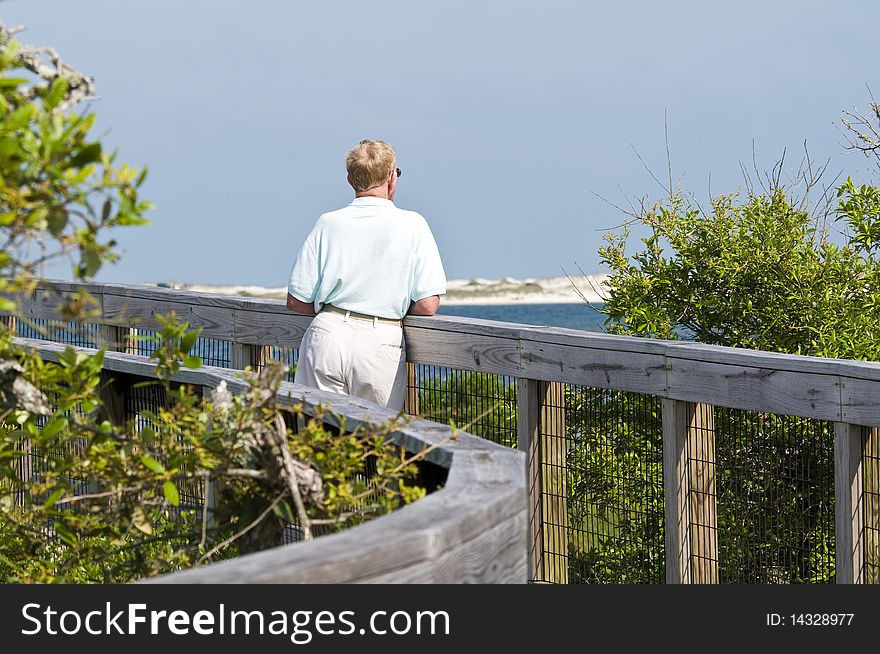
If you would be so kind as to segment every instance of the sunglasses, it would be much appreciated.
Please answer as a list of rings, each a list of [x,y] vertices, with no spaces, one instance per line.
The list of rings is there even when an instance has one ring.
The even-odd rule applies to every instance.
[[[401,169],[399,167],[397,168],[396,169],[396,173],[398,178],[401,177],[402,173]]]

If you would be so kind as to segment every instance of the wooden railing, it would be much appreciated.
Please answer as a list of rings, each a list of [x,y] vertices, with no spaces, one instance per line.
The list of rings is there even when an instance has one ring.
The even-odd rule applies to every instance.
[[[404,321],[408,362],[510,376],[517,378],[518,448],[527,454],[529,494],[529,566],[531,579],[567,582],[566,454],[560,451],[558,435],[565,432],[565,413],[557,400],[564,384],[633,392],[662,398],[662,427],[666,578],[669,583],[718,582],[717,555],[717,517],[714,464],[713,409],[722,407],[834,422],[835,566],[837,583],[864,583],[866,554],[877,555],[880,512],[878,505],[880,401],[880,363],[795,356],[683,342],[661,341],[441,316],[408,318]],[[97,284],[87,286],[101,309],[96,321],[106,326],[108,342],[119,343],[125,330],[157,328],[157,315],[171,312],[204,329],[202,336],[230,341],[233,368],[257,363],[269,346],[296,348],[311,318],[289,313],[280,301],[230,297],[141,286]],[[64,282],[46,282],[24,303],[26,316],[36,319],[60,319],[55,309],[61,297],[79,286]],[[556,458],[559,465],[541,467]]]
[[[448,470],[443,487],[408,506],[348,530],[311,541],[292,544],[195,569],[151,579],[151,583],[524,583],[527,579],[526,527],[528,517],[523,455],[460,431],[450,440],[451,428],[430,421],[409,419],[389,435],[390,440],[414,453],[436,445],[426,456],[428,462]],[[284,381],[279,392],[279,409],[301,404],[306,414],[313,415],[320,404],[322,420],[336,428],[342,420],[349,431],[364,425],[377,425],[396,417],[395,413],[363,400],[304,388]],[[204,367],[197,370],[181,370],[172,381],[206,390],[224,381],[232,392],[242,392],[248,386],[239,373],[223,368]],[[111,380],[114,376],[132,380],[155,378],[155,365],[136,355],[108,351],[103,364]],[[39,351],[44,359],[55,360],[64,345],[22,338],[22,342]],[[105,403],[125,408],[122,384],[105,390]]]

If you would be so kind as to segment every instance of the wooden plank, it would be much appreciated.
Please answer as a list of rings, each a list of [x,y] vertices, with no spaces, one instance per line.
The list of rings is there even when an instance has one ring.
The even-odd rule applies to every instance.
[[[880,384],[871,382],[844,377],[840,377],[841,402],[840,413],[840,421],[851,424],[858,424],[868,426],[880,426],[880,403],[876,400],[880,394]]]
[[[413,363],[407,362],[406,367],[406,390],[404,412],[410,415],[420,415],[419,398],[419,378],[417,365]]]
[[[690,477],[688,473],[687,448],[689,427],[687,402],[663,399],[662,404],[663,479],[664,483],[665,520],[666,584],[688,584],[692,582],[691,567],[690,509],[689,492]]]
[[[520,353],[518,341],[509,339],[502,339],[486,336],[470,336],[466,338],[459,334],[453,332],[421,330],[417,331],[405,330],[408,361],[421,364],[442,366],[451,368],[515,376],[522,376],[519,369]]]
[[[864,583],[864,507],[862,500],[864,486],[862,465],[863,451],[863,427],[839,422],[835,424],[834,457],[835,483],[835,561],[836,581],[840,584]]]
[[[718,530],[717,521],[717,509],[714,412],[712,405],[688,403],[686,405],[687,423],[690,524],[689,531],[690,539],[692,582],[699,584],[719,584],[719,559],[717,541]]]
[[[863,432],[864,441],[863,445],[862,474],[864,482],[863,490],[864,522],[864,567],[863,583],[870,584],[880,584],[880,428],[865,428]]]
[[[835,375],[810,375],[744,366],[676,360],[672,361],[667,372],[667,389],[663,396],[671,398],[746,410],[840,421],[841,409],[840,401],[841,395],[840,382]],[[880,410],[876,416],[880,420]]]
[[[38,289],[31,296],[29,301],[22,301],[20,308],[22,311],[22,315],[31,320],[56,320],[66,322],[58,310],[58,306],[64,302],[67,295],[54,289]]]
[[[623,353],[591,348],[572,347],[523,341],[521,345],[522,367],[519,375],[528,378],[569,383],[598,388],[606,388],[658,395],[662,395],[666,390],[666,361],[662,356],[638,353]]]
[[[598,388],[630,391],[675,399],[742,409],[839,421],[842,413],[841,397],[848,403],[847,414],[861,421],[880,421],[880,405],[868,400],[868,395],[879,391],[876,384],[851,380],[845,387],[836,375],[811,375],[759,368],[673,359],[658,355],[548,345],[523,341],[522,377],[559,381]],[[867,397],[857,403],[853,398],[857,385]]]
[[[381,575],[358,579],[358,583],[381,584],[386,583],[468,583],[475,584],[524,583],[529,579],[524,559],[516,553],[526,548],[527,512],[522,513],[487,530],[475,539],[444,553],[422,564],[394,570]],[[495,552],[496,556],[486,556],[486,552]]]
[[[556,382],[542,382],[539,391],[541,403],[541,489],[543,526],[544,572],[545,580],[552,583],[568,583],[568,517],[567,504],[568,498],[565,411],[565,389],[563,384]]]
[[[880,362],[857,361],[796,355],[681,341],[668,341],[620,336],[594,332],[542,328],[538,329],[522,326],[518,336],[522,341],[606,350],[623,354],[635,353],[663,355],[671,360],[692,361],[726,364],[800,373],[842,375],[872,381],[880,381]]]
[[[287,311],[280,313],[264,311],[247,311],[236,309],[234,313],[234,341],[250,344],[268,345],[287,348],[299,348],[302,337],[312,320],[313,316],[306,316]]]
[[[404,325],[408,333],[425,331],[434,332],[449,332],[474,336],[491,336],[511,340],[519,340],[522,329],[532,329],[521,324],[437,314],[429,317],[419,316],[405,316]]]
[[[112,324],[125,325],[147,329],[159,329],[161,324],[156,316],[167,316],[173,311],[178,318],[189,323],[191,327],[203,327],[202,337],[232,340],[234,336],[234,310],[227,307],[216,307],[205,305],[195,305],[179,302],[150,300],[123,297],[105,294],[103,308],[103,321]]]
[[[542,510],[541,453],[541,382],[537,380],[517,379],[517,439],[518,449],[526,455],[526,474],[528,494],[528,549],[529,581],[541,581],[545,580],[544,551],[544,524]]]

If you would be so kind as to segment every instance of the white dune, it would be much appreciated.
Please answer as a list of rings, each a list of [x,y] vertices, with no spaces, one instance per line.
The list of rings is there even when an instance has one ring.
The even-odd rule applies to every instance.
[[[481,278],[453,279],[447,281],[447,293],[441,303],[447,305],[538,304],[582,303],[586,300],[592,303],[602,303],[605,292],[606,274],[589,274],[585,275],[518,279],[507,277],[497,280]],[[155,283],[151,284],[185,290],[229,296],[241,296],[284,299],[286,295],[286,287],[267,287],[256,285],[220,285],[165,283]]]

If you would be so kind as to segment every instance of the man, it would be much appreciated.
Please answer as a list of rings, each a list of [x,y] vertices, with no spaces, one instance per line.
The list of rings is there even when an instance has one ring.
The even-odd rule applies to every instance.
[[[446,291],[446,279],[435,240],[424,218],[418,213],[397,208],[393,202],[401,170],[397,167],[395,150],[384,141],[364,140],[346,156],[348,181],[355,191],[355,198],[349,206],[321,215],[304,243],[293,266],[288,287],[287,308],[301,314],[316,315],[303,337],[294,381],[302,385],[357,396],[398,411],[403,408],[405,393],[405,346],[401,319],[406,315],[434,316]]]

